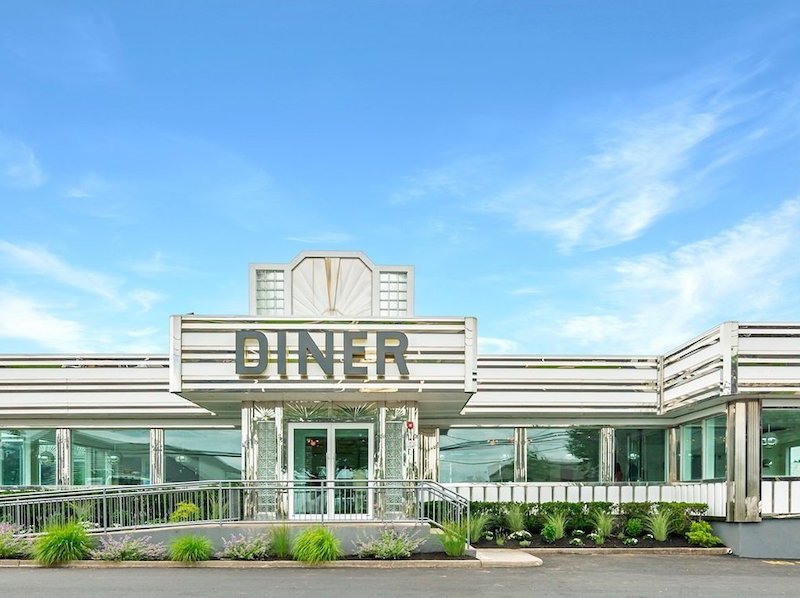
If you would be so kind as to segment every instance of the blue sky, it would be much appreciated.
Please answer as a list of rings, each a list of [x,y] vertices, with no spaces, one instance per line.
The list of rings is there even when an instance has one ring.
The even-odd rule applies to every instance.
[[[304,249],[364,250],[378,264],[415,264],[418,315],[476,315],[484,352],[545,353],[659,353],[724,320],[800,321],[800,42],[800,8],[795,1],[402,1],[390,2],[23,2],[0,8],[0,353],[167,352],[170,313],[245,314],[248,262],[285,262]]]

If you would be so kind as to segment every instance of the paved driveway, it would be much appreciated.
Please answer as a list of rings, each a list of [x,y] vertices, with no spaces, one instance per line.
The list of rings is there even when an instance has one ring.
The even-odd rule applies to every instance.
[[[520,569],[316,569],[268,569],[252,570],[216,569],[0,569],[1,596],[64,598],[108,597],[115,598],[184,597],[273,596],[354,597],[387,598],[391,596],[490,596],[494,597],[543,596],[726,596],[800,596],[800,562],[750,560],[733,557],[673,556],[570,556],[546,556],[543,567]]]

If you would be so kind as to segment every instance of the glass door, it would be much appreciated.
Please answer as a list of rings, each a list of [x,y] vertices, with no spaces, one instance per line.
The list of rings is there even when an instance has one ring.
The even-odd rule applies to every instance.
[[[368,481],[370,477],[371,459],[370,427],[334,427],[335,484],[333,514],[360,518],[368,515],[371,511],[370,496],[368,489]]]
[[[372,426],[367,424],[318,424],[289,424],[289,468],[294,485],[290,495],[290,512],[292,517],[320,516],[344,519],[348,518],[365,519],[372,516],[372,498],[367,484],[372,475],[373,454],[372,449]]]

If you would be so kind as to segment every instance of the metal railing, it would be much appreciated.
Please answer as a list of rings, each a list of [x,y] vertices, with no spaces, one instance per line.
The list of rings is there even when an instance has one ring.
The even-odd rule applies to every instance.
[[[13,523],[27,534],[41,533],[49,523],[78,518],[94,531],[107,531],[179,525],[259,520],[325,522],[412,520],[427,522],[440,528],[449,523],[460,525],[469,521],[469,500],[435,482],[424,480],[290,480],[286,481],[209,481],[137,486],[117,486],[62,489],[0,495],[0,522]]]

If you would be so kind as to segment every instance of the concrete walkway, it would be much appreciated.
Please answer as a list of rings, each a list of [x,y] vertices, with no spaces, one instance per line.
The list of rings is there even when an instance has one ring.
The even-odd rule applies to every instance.
[[[475,557],[480,561],[482,567],[486,568],[491,567],[535,567],[543,565],[542,559],[521,550],[497,548],[499,549],[477,549]]]

